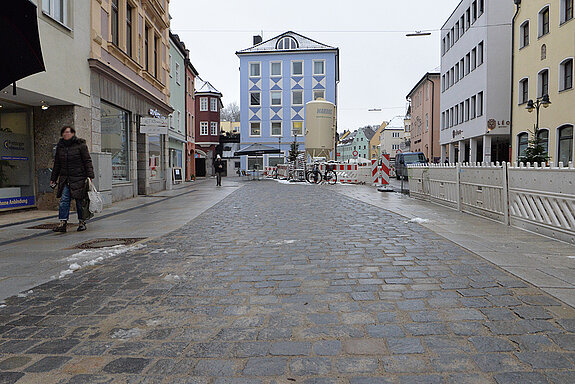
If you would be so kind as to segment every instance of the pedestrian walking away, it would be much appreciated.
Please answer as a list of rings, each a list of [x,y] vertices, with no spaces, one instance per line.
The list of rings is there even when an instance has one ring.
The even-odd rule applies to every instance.
[[[215,168],[217,180],[217,186],[221,186],[222,172],[224,171],[223,162],[219,154],[216,157],[215,164]]]
[[[78,231],[82,231],[86,230],[86,219],[83,214],[82,209],[82,203],[87,194],[86,185],[87,178],[94,179],[94,172],[92,162],[85,140],[77,137],[75,129],[69,126],[65,126],[60,130],[61,138],[57,145],[54,161],[54,165],[52,173],[50,186],[57,189],[57,197],[60,198],[59,209],[59,225],[53,229],[56,232],[66,232],[70,209],[71,200],[75,199],[79,224]]]

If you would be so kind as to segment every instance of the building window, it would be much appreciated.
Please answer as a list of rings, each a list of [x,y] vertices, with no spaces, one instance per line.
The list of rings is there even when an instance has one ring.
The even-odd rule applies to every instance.
[[[325,75],[325,61],[323,60],[316,60],[318,61],[313,61],[313,74],[316,75]]]
[[[268,166],[271,167],[275,167],[279,164],[283,164],[283,155],[270,155],[268,158]]]
[[[561,23],[564,23],[572,19],[573,19],[573,0],[561,0]]]
[[[450,119],[450,125],[451,127],[454,126],[454,110],[452,107],[449,111]],[[426,133],[427,131],[427,126],[426,128]]]
[[[323,99],[325,99],[325,90],[314,90],[313,92],[313,96],[314,100]]]
[[[282,76],[282,63],[280,62],[273,62],[269,65],[271,66],[270,69],[271,76]]]
[[[470,55],[471,63],[471,71],[475,70],[477,66],[477,49],[475,48],[473,48],[471,52],[471,57]]]
[[[248,169],[251,170],[259,170],[263,169],[263,156],[248,156],[247,161]]]
[[[272,122],[271,125],[271,136],[282,136],[282,123],[280,122]]]
[[[484,12],[484,0],[479,0],[479,12],[478,17],[480,17]]]
[[[117,46],[119,45],[119,9],[118,4],[119,0],[112,0],[111,3],[111,33],[112,43]]]
[[[201,97],[200,100],[200,111],[208,111],[208,98],[206,97]]]
[[[282,91],[271,91],[270,93],[271,105],[274,106],[281,106],[282,104]]]
[[[475,119],[476,117],[476,96],[472,96],[471,99],[470,103],[470,107],[471,119]]]
[[[549,71],[546,69],[539,72],[538,77],[538,96],[539,98],[549,94]]]
[[[451,28],[451,46],[453,46],[456,40],[455,35],[455,28]]]
[[[455,82],[455,83],[459,82],[460,78],[460,74],[459,63],[457,63],[454,68]]]
[[[520,105],[526,103],[529,99],[529,80],[526,78],[520,81],[519,88],[519,103]]]
[[[292,105],[303,105],[303,91],[292,91]]]
[[[182,126],[181,111],[177,111],[177,123],[176,127],[177,131],[181,132],[182,130]]]
[[[464,121],[464,102],[461,102],[459,106],[460,115],[459,120],[460,123],[463,123]]]
[[[163,159],[164,155],[161,135],[148,135],[148,163],[150,174],[150,180],[160,180],[164,177],[163,172]]]
[[[218,134],[218,123],[216,122],[210,122],[210,135],[215,136],[219,135]]]
[[[462,15],[460,19],[460,36],[463,36],[465,32],[465,15]]]
[[[208,122],[200,122],[200,135],[208,135]]]
[[[548,147],[549,131],[546,129],[539,129],[537,133],[537,137],[541,146],[544,148],[545,153],[548,153]]]
[[[442,112],[442,129],[445,129],[446,127],[446,119],[445,112]]]
[[[106,103],[102,102],[101,111],[101,126],[102,124],[101,142],[102,152],[111,153],[112,161],[112,174],[114,182],[127,181],[129,180],[129,113]]]
[[[44,13],[59,22],[64,25],[68,25],[68,16],[67,18],[68,10],[68,0],[42,0],[42,9]]]
[[[179,86],[180,84],[180,64],[176,62],[175,65],[175,72],[176,82]]]
[[[479,43],[477,51],[477,66],[479,66],[483,64],[484,60],[484,43],[483,41]]]
[[[558,162],[562,162],[564,165],[568,165],[569,161],[573,161],[573,125],[567,125],[562,127],[558,131],[559,142],[558,149]]]
[[[449,50],[452,45],[450,39],[451,41],[450,36],[450,34],[449,31],[446,37],[446,47],[448,52]]]
[[[465,15],[466,17],[466,29],[467,31],[470,27],[471,23],[471,13],[470,8],[468,8]]]
[[[474,23],[477,19],[477,3],[475,0],[472,4],[472,23]]]
[[[442,40],[442,55],[444,55],[447,51],[446,43],[446,39],[445,36]]]
[[[454,108],[454,125],[458,125],[460,123],[459,120],[459,108],[457,104]]]
[[[482,116],[483,114],[483,106],[484,102],[483,97],[483,92],[479,92],[477,96],[477,116]]]
[[[255,62],[257,63],[250,63],[249,65],[250,71],[249,76],[252,77],[261,77],[261,66],[259,62]]]
[[[303,134],[303,121],[293,121],[292,124],[292,136],[302,136]]]
[[[541,37],[549,33],[549,6],[548,6],[539,12],[539,37]]]
[[[261,136],[261,126],[260,122],[250,122],[250,136]]]
[[[210,111],[213,112],[217,112],[218,110],[218,99],[214,97],[211,97],[210,100]]]
[[[573,87],[573,58],[563,61],[560,65],[560,85],[559,90],[562,91],[574,88]]]
[[[293,62],[292,63],[292,75],[296,76],[300,76],[303,75],[303,61],[295,61]]]
[[[467,76],[470,72],[471,57],[470,53],[468,53],[465,58],[466,65],[465,66],[465,73]]]
[[[159,67],[160,61],[159,62],[160,46],[160,39],[158,35],[154,34],[154,50],[153,54],[154,64],[154,75],[156,79],[159,79],[160,75]]]
[[[460,26],[458,21],[455,25],[454,29],[455,31],[455,37],[456,41],[458,41],[460,37]]]
[[[149,44],[150,28],[147,24],[145,27],[144,40],[144,66],[146,71],[149,72],[150,66],[149,68],[150,63],[150,59],[149,54],[150,53]]]
[[[133,7],[128,3],[126,3],[126,52],[128,56],[132,57],[133,51],[133,42],[132,44],[133,36],[132,24],[133,12]]]
[[[529,21],[525,21],[520,27],[520,48],[522,48],[528,46],[530,42],[530,25]]]
[[[260,92],[250,92],[250,106],[260,106],[261,104],[261,96]]]
[[[298,44],[297,42],[294,38],[288,36],[281,38],[278,42],[275,49],[285,50],[298,49]]]
[[[523,157],[528,146],[528,133],[524,132],[519,134],[518,134],[517,138],[518,146],[517,153],[518,157]]]
[[[468,99],[466,100],[465,101],[465,121],[469,121],[470,119],[470,100]]]
[[[465,63],[464,59],[461,59],[459,63],[460,73],[460,79],[463,79],[465,75]]]

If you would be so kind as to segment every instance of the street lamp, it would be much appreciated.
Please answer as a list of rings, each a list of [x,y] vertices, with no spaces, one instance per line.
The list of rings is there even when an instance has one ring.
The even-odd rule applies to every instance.
[[[535,133],[536,135],[539,128],[539,116],[540,108],[542,105],[545,109],[546,108],[551,104],[548,93],[539,98],[535,101],[534,101],[530,99],[527,104],[526,108],[530,114],[534,110],[536,110],[537,115],[536,120]]]

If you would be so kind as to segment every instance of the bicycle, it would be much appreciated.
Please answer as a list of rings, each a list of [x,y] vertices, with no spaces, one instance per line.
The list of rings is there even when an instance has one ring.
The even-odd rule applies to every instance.
[[[321,172],[318,164],[314,164],[311,171],[306,172],[306,181],[312,184],[320,184],[323,180],[330,185],[336,184],[337,180],[337,175],[330,166],[326,164],[325,170],[322,176]]]

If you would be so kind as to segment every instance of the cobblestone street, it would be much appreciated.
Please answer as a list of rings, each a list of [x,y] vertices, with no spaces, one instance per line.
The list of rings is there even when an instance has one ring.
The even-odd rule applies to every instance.
[[[34,288],[33,292],[7,299],[0,311],[0,383],[134,383],[245,384],[520,383],[575,383],[575,310],[534,287],[420,225],[382,209],[334,192],[329,186],[288,185],[267,181],[248,183],[181,228],[161,238],[145,242],[143,247]]]

